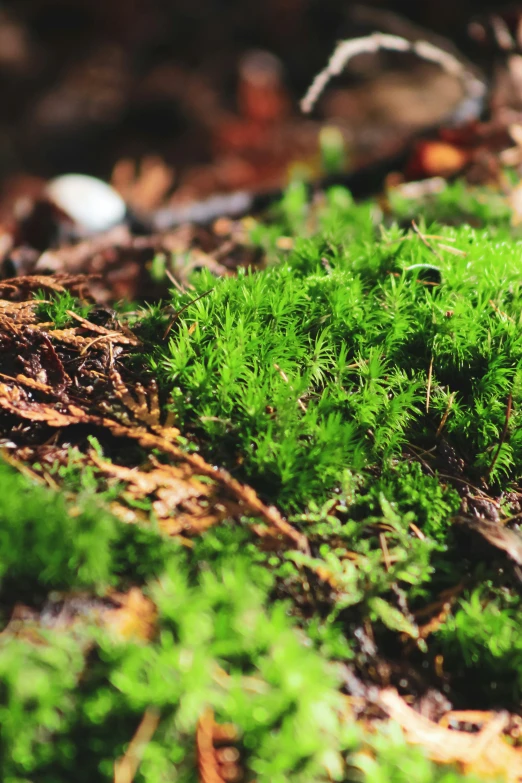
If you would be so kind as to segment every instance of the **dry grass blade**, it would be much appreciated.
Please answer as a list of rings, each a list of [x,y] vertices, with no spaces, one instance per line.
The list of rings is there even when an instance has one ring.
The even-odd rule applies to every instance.
[[[199,779],[199,783],[225,783],[219,772],[218,764],[215,755],[213,740],[213,736],[214,718],[211,710],[208,710],[199,718],[196,735],[196,741],[198,761]]]
[[[136,732],[130,743],[124,756],[114,763],[114,783],[132,783],[137,772],[140,764],[144,749],[151,740],[159,724],[160,716],[156,710],[149,708],[145,712]]]
[[[113,338],[117,338],[117,341],[124,344],[135,345],[139,345],[139,340],[130,332],[123,333],[122,327],[120,327],[118,331],[108,329],[100,325],[93,323],[87,319],[72,311],[66,310],[68,316],[80,323],[83,328],[102,336]]]
[[[489,479],[492,473],[502,448],[502,446],[506,439],[508,434],[509,424],[512,411],[512,392],[510,392],[508,396],[506,407],[505,420],[503,428],[497,448],[487,471],[486,478]]]
[[[433,354],[430,361],[428,373],[427,383],[426,398],[426,412],[429,412],[432,381],[433,369]]]
[[[435,438],[438,438],[441,434],[444,428],[449,416],[454,400],[455,396],[455,392],[452,392],[448,398],[447,406],[440,423],[436,432]]]
[[[209,289],[183,306],[180,310],[175,313],[171,319],[163,335],[163,340],[165,340],[169,334],[174,324],[185,311],[193,304],[194,304],[211,293],[213,289]]]
[[[419,628],[419,637],[425,639],[431,634],[437,631],[447,618],[456,599],[463,592],[465,585],[465,581],[460,583],[441,592],[439,599],[431,603],[414,612],[414,616]],[[428,618],[424,624],[420,625],[420,620]]]
[[[412,227],[416,235],[420,238],[423,243],[435,256],[439,262],[443,263],[443,259],[435,248],[431,244],[428,240],[427,236],[420,230],[418,226],[414,220],[412,220]]]

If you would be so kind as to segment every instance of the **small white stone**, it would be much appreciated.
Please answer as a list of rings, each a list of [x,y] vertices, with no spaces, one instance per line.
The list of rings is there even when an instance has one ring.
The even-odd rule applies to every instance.
[[[76,223],[78,227],[89,233],[103,232],[122,222],[126,213],[126,204],[119,194],[108,184],[96,178],[81,174],[66,174],[51,180],[47,185],[45,191],[48,198],[52,201]]]

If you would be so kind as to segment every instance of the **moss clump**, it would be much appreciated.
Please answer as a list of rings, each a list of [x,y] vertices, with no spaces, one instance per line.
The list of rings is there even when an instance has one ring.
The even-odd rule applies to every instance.
[[[274,577],[257,563],[241,532],[225,531],[219,537],[208,533],[191,552],[173,543],[164,549],[161,578],[150,583],[147,591],[154,600],[158,613],[154,637],[145,643],[87,623],[53,628],[52,620],[26,624],[21,636],[10,626],[0,638],[0,750],[2,779],[11,783],[34,780],[43,782],[113,780],[114,761],[121,756],[145,712],[160,715],[158,728],[145,749],[137,780],[196,781],[196,728],[202,713],[211,706],[219,723],[233,722],[237,733],[231,741],[243,772],[261,781],[352,780],[343,773],[347,760],[351,770],[360,769],[368,781],[391,779],[407,783],[412,769],[424,781],[459,781],[462,777],[451,771],[442,772],[405,745],[400,732],[369,739],[353,722],[343,723],[339,718],[342,708],[336,667],[310,647],[289,618],[285,603],[268,604]],[[83,543],[74,534],[75,520],[81,520],[84,510],[69,505],[52,491],[32,486],[29,480],[2,465],[2,479],[30,498],[31,490],[44,510],[55,500],[55,525],[61,517],[64,530],[72,530],[70,557],[79,559]],[[109,552],[103,578],[99,570],[90,577],[100,590],[115,564]],[[85,575],[68,586],[74,590],[86,586]],[[18,520],[20,527],[28,527],[31,511]],[[89,535],[93,543],[100,531],[93,529]],[[368,755],[368,741],[373,748],[374,761]],[[33,520],[39,512],[32,507]]]
[[[52,473],[66,491],[58,494],[0,464],[0,600],[5,624],[16,602],[26,601],[34,614],[21,633],[11,624],[0,637],[0,776],[11,783],[112,780],[115,766],[145,713],[157,715],[158,727],[146,748],[136,780],[197,780],[197,723],[210,707],[219,722],[235,724],[234,755],[247,780],[312,782],[326,780],[458,781],[459,773],[434,767],[393,728],[370,738],[353,720],[342,721],[341,681],[352,673],[365,685],[378,682],[383,666],[394,683],[407,690],[413,682],[443,690],[461,707],[473,689],[475,706],[519,706],[522,668],[516,625],[520,605],[512,579],[493,563],[478,564],[453,534],[453,517],[487,490],[498,508],[522,472],[522,362],[520,242],[512,235],[499,205],[468,198],[464,207],[479,227],[420,224],[417,234],[383,218],[375,204],[354,205],[348,193],[335,188],[313,212],[296,187],[283,200],[276,224],[254,227],[255,240],[274,251],[276,233],[295,234],[294,248],[263,271],[217,281],[204,272],[193,277],[194,292],[172,294],[173,321],[167,341],[163,337],[168,316],[160,306],[150,305],[134,323],[148,347],[145,360],[182,432],[181,444],[224,466],[285,512],[310,541],[307,553],[259,547],[247,518],[240,529],[227,522],[192,542],[167,540],[156,531],[150,503],[139,506],[147,525],[124,525],[109,512],[119,489],[73,456]],[[92,617],[60,627],[48,617],[57,592],[106,600],[110,589],[122,592],[137,584],[154,602],[158,615],[147,639],[118,634]],[[453,587],[451,611],[441,614],[430,637],[421,627],[424,607],[435,605]],[[39,313],[62,327],[78,303],[60,296]],[[443,217],[460,193],[458,185],[438,200]],[[442,658],[453,674],[450,685],[433,661]],[[144,356],[133,356],[133,370],[142,369]],[[90,439],[99,456],[109,445]],[[396,204],[400,219],[407,214],[408,204]],[[492,219],[494,231],[479,225]]]
[[[289,621],[284,603],[265,610],[271,580],[268,574],[243,554],[232,559],[209,541],[190,558],[182,546],[156,542],[156,552],[163,550],[160,580],[148,586],[158,612],[155,636],[148,644],[119,637],[87,623],[53,631],[53,617],[26,626],[25,637],[16,638],[16,628],[6,630],[0,642],[0,695],[2,779],[50,781],[112,779],[113,765],[146,709],[155,708],[162,713],[161,731],[146,750],[141,779],[160,779],[164,773],[177,780],[194,780],[194,734],[199,716],[210,705],[220,720],[237,725],[243,762],[260,780],[283,781],[294,771],[296,780],[310,780],[319,775],[326,758],[340,755],[336,672],[301,640]],[[16,530],[17,535],[4,535],[0,543],[4,572],[2,599],[8,598],[16,581],[24,579],[35,590],[102,588],[111,583],[123,586],[117,570],[123,543],[129,549],[129,529],[88,504],[71,505],[50,490],[33,486],[28,480],[2,464],[1,479],[9,494],[1,496],[3,530]]]
[[[56,329],[62,329],[74,323],[74,318],[69,314],[72,312],[84,318],[88,317],[91,307],[88,303],[81,303],[67,290],[60,294],[46,291],[39,291],[36,297],[38,303],[37,310],[37,315],[44,321],[52,322]]]
[[[18,600],[23,592],[40,591],[43,595],[50,590],[61,590],[76,587],[95,588],[108,584],[111,580],[112,552],[117,534],[113,518],[101,507],[87,501],[76,508],[68,507],[63,497],[33,483],[0,462],[0,482],[2,489],[0,496],[0,574],[4,593],[11,593]]]
[[[517,710],[522,697],[522,637],[520,631],[520,597],[513,591],[495,588],[486,578],[483,584],[471,591],[460,601],[458,606],[447,622],[442,625],[436,635],[434,646],[444,658],[446,668],[453,681],[462,691],[462,700],[470,705],[483,704],[486,697],[490,704]],[[482,683],[480,696],[469,686],[473,679]]]
[[[191,428],[209,453],[233,467],[239,462],[241,475],[289,511],[313,500],[320,502],[341,483],[344,468],[357,472],[387,465],[408,447],[431,449],[443,433],[456,453],[466,461],[469,477],[489,483],[516,477],[522,464],[522,441],[518,425],[522,388],[522,338],[519,326],[522,296],[519,274],[520,243],[503,234],[493,238],[484,230],[431,226],[425,234],[438,236],[452,252],[438,251],[436,258],[418,237],[392,227],[376,242],[370,206],[325,207],[322,231],[310,239],[297,241],[294,252],[262,274],[245,274],[236,279],[212,281],[204,274],[195,280],[196,295],[213,286],[213,292],[188,308],[174,325],[167,345],[160,341],[150,364],[174,397],[176,414],[185,428]],[[504,427],[508,394],[513,395],[510,434],[493,461]],[[173,306],[178,311],[192,298],[175,292]],[[424,279],[426,267],[437,269],[437,282]]]

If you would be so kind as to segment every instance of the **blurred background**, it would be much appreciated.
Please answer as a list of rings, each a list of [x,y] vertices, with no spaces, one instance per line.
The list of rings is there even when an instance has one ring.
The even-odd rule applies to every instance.
[[[13,0],[0,5],[0,173],[4,197],[56,174],[73,171],[93,174],[113,182],[128,197],[139,184],[142,206],[153,206],[168,191],[181,201],[238,188],[265,188],[284,184],[293,168],[300,166],[313,176],[319,170],[318,136],[325,125],[337,128],[345,141],[346,167],[362,165],[401,146],[414,130],[440,123],[460,101],[461,86],[437,68],[406,55],[359,56],[344,76],[333,83],[310,119],[301,116],[297,103],[315,74],[325,66],[336,40],[376,30],[432,40],[451,50],[452,44],[489,74],[495,67],[499,43],[491,43],[491,13],[512,30],[518,25],[518,7],[500,8],[498,3],[473,0],[385,0],[356,4],[346,0]]]

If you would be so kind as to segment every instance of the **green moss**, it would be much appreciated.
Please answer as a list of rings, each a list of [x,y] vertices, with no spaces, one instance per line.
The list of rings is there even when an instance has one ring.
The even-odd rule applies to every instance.
[[[510,577],[487,564],[480,569],[458,548],[451,524],[462,503],[454,487],[473,483],[500,497],[522,474],[522,289],[519,266],[522,243],[512,234],[501,198],[469,193],[457,185],[420,207],[419,234],[401,228],[413,204],[393,202],[401,226],[384,217],[375,204],[356,205],[343,189],[334,189],[312,210],[298,184],[289,190],[270,225],[257,224],[251,234],[274,255],[278,233],[295,235],[294,249],[259,273],[217,280],[204,272],[193,276],[194,292],[172,292],[171,308],[180,314],[163,340],[168,314],[160,304],[149,306],[133,324],[147,346],[145,358],[183,432],[182,442],[256,487],[265,501],[278,505],[308,537],[311,552],[265,551],[250,534],[248,518],[240,528],[226,522],[185,549],[161,536],[154,526],[123,525],[106,510],[120,488],[108,485],[71,450],[69,463],[53,473],[67,491],[59,495],[0,464],[0,597],[5,621],[16,600],[39,608],[53,590],[103,592],[140,584],[158,605],[157,634],[148,643],[124,639],[87,623],[64,630],[37,629],[38,637],[0,638],[0,776],[5,781],[52,783],[113,779],[114,760],[122,754],[147,709],[160,713],[159,727],[147,748],[136,780],[196,780],[195,729],[202,711],[210,705],[219,721],[235,723],[244,778],[268,782],[338,780],[452,782],[463,778],[451,769],[436,767],[406,745],[396,726],[369,738],[354,721],[339,722],[339,665],[349,663],[362,676],[412,648],[407,664],[443,688],[433,671],[434,656],[441,656],[456,706],[517,706],[522,696],[522,661],[517,624],[520,602]],[[414,610],[438,599],[441,589],[457,585],[465,577],[469,590],[432,637],[421,640]],[[40,307],[40,316],[64,327],[75,301],[62,296]],[[455,216],[457,203],[475,224],[450,227],[430,221]],[[144,361],[130,356],[136,370]]]
[[[460,698],[473,706],[477,703],[477,692],[470,688],[470,681],[481,682],[480,701],[481,707],[503,705],[507,708],[516,710],[522,697],[522,635],[520,629],[520,597],[508,590],[493,589],[491,583],[486,581],[483,585],[470,592],[464,599],[460,600],[448,620],[437,633],[434,647],[442,656],[456,692],[460,692]]]
[[[51,591],[89,588],[100,591],[112,584],[139,583],[161,571],[167,555],[172,547],[154,531],[134,526],[120,525],[108,511],[101,495],[98,500],[93,490],[81,492],[74,501],[67,503],[64,496],[32,482],[0,461],[0,595],[4,601],[28,599],[33,601]]]
[[[74,695],[84,663],[84,658],[79,643],[70,637],[54,634],[50,645],[43,635],[39,644],[32,644],[22,639],[7,637],[0,640],[0,678],[2,683],[0,691],[0,745],[2,753],[1,771],[2,779],[11,783],[33,779],[33,773],[51,765],[57,770],[76,752],[74,746],[63,738],[76,707]]]
[[[91,309],[90,305],[86,303],[82,303],[67,290],[62,293],[56,293],[45,291],[39,291],[36,297],[38,303],[37,314],[41,320],[53,323],[56,329],[61,329],[73,325],[74,320],[69,313],[72,312],[86,319]]]
[[[221,547],[206,541],[190,560],[186,551],[173,544],[164,558],[161,579],[149,588],[159,613],[156,638],[148,644],[125,641],[89,626],[51,631],[36,628],[24,639],[5,634],[0,642],[0,716],[1,776],[3,780],[66,781],[74,773],[76,780],[112,780],[112,766],[145,710],[157,708],[163,716],[158,738],[147,748],[140,779],[156,779],[166,771],[173,780],[194,780],[194,735],[198,718],[209,704],[221,721],[233,721],[239,729],[244,764],[261,781],[284,781],[295,771],[294,780],[320,780],[323,757],[338,752],[338,696],[335,671],[301,640],[289,621],[284,603],[267,610],[268,574],[244,555],[209,560]],[[55,544],[70,535],[70,547],[53,569],[43,570],[50,556],[46,538],[11,540],[2,553],[11,551],[11,560],[4,564],[4,578],[18,577],[26,545],[34,554],[24,574],[49,588],[65,585],[74,590],[91,583],[97,587],[114,576],[115,557],[112,548],[119,524],[111,520],[112,541],[100,540],[101,524],[87,528],[85,510],[71,514],[72,508],[48,490],[33,487],[33,499],[52,520],[48,532]],[[35,506],[22,515],[17,504],[28,499],[29,481],[2,466],[2,484],[14,492],[10,519],[21,529],[37,530]],[[96,570],[75,569],[87,541],[99,562],[101,545],[105,557]],[[130,526],[119,525],[129,535]]]
[[[193,428],[208,452],[233,465],[240,455],[244,477],[287,509],[298,508],[312,498],[320,502],[340,483],[344,468],[359,472],[375,465],[386,465],[409,444],[431,448],[447,411],[444,430],[454,448],[468,459],[471,476],[491,480],[514,477],[522,464],[522,442],[517,427],[521,397],[522,340],[519,325],[522,298],[519,277],[520,243],[466,227],[455,229],[433,226],[428,231],[439,236],[460,255],[442,252],[438,261],[419,238],[391,229],[380,242],[371,241],[368,206],[327,211],[328,231],[298,243],[292,255],[262,274],[245,274],[236,279],[213,281],[213,293],[189,307],[173,327],[168,344],[160,343],[150,363],[173,395],[177,414],[183,426]],[[491,469],[503,427],[509,393],[514,394],[509,442],[504,443]],[[425,285],[417,264],[436,260],[441,284]],[[197,294],[211,287],[211,280],[204,274],[194,280]],[[180,309],[190,297],[175,293],[173,307]],[[426,403],[430,363],[432,368],[428,413]]]
[[[61,590],[72,586],[95,587],[106,585],[111,580],[111,549],[116,537],[114,520],[102,509],[91,503],[85,503],[75,508],[67,505],[63,497],[43,487],[35,485],[0,462],[0,573],[4,595],[7,588],[15,596],[32,589],[49,590]]]

